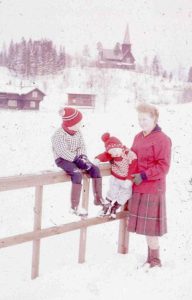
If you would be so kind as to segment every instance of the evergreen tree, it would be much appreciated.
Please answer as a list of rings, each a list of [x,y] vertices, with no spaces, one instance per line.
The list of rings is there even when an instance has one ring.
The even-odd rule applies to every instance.
[[[162,77],[166,79],[167,79],[168,75],[166,70],[164,70],[162,74]]]
[[[115,55],[119,55],[117,54],[121,53],[121,47],[120,43],[116,43],[115,48],[114,46],[114,51]]]
[[[24,37],[20,42],[14,43],[12,40],[9,45],[7,52],[5,46],[0,53],[0,66],[5,66],[14,71],[15,73],[24,77],[28,77],[30,76],[34,77],[38,75],[43,75],[54,74],[64,69],[66,64],[66,56],[64,47],[60,47],[59,51],[56,50],[56,48],[50,40],[44,39],[36,41],[32,41],[30,38],[27,42]]]
[[[56,65],[58,70],[61,70],[65,68],[66,62],[65,48],[64,47],[60,47],[59,55],[58,56],[57,61],[57,65]]]
[[[188,73],[188,82],[192,82],[192,66],[191,66]]]
[[[149,71],[149,65],[148,58],[146,55],[143,60],[143,69],[144,73],[148,73]]]
[[[99,42],[101,41],[97,42],[96,46],[99,53],[100,52],[103,50],[103,46],[101,42]]]
[[[161,73],[162,68],[161,65],[159,57],[156,55],[155,55],[152,62],[152,68],[151,66],[152,70],[152,74],[156,76],[159,76]]]
[[[173,78],[173,74],[174,73],[170,72],[169,77],[169,81],[171,82]]]

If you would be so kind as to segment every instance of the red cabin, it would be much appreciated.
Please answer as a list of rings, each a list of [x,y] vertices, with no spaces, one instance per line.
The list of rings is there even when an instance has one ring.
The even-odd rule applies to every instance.
[[[23,109],[23,110],[27,109],[32,110],[38,110],[40,102],[42,101],[45,95],[42,91],[37,88],[33,89],[26,88],[22,88],[18,93],[4,92],[0,92],[0,108],[19,109]]]
[[[68,93],[68,105],[71,106],[79,106],[85,108],[94,108],[95,106],[95,94],[88,94],[72,93]]]

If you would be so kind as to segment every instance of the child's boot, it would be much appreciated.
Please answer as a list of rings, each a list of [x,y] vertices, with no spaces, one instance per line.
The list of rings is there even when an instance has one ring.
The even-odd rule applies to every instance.
[[[121,205],[116,201],[112,206],[110,210],[110,217],[114,219],[116,219],[116,212]]]
[[[92,178],[93,196],[94,194],[94,204],[98,206],[98,205],[102,205],[104,201],[102,195],[102,178]]]
[[[109,211],[112,201],[107,198],[106,199],[103,205],[102,204],[102,209],[100,211],[98,215],[101,217],[102,217],[106,216]]]
[[[76,208],[71,208],[70,211],[71,214],[74,214],[80,217],[87,217],[88,215],[88,213],[86,209],[82,208],[74,207]]]
[[[79,184],[72,183],[71,194],[71,206],[70,213],[74,214],[78,216],[84,217],[88,215],[87,211],[83,208],[78,208],[80,201],[82,186],[83,185]]]

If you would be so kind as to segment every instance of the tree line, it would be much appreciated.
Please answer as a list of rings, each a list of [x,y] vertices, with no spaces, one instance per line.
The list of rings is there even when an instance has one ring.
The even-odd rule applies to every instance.
[[[103,49],[102,42],[97,42],[96,46],[98,53],[98,57],[95,58],[91,57],[89,46],[85,44],[82,53],[76,53],[74,56],[66,54],[64,46],[56,47],[51,40],[46,39],[36,40],[22,38],[20,42],[15,42],[11,41],[7,47],[4,45],[0,52],[0,66],[6,67],[17,75],[24,77],[35,77],[39,75],[43,75],[56,74],[61,71],[67,66],[78,66],[82,68],[87,67],[97,67],[97,62],[99,58],[99,52]],[[143,63],[136,63],[136,70],[141,73],[145,73],[157,76],[161,76],[172,81],[173,73],[164,69],[160,59],[156,54],[151,60],[144,56]],[[180,80],[192,82],[192,66],[186,78],[182,68],[178,69],[178,75],[175,76]],[[118,52],[121,44],[117,43],[114,48],[114,52]]]
[[[17,75],[21,75],[24,77],[43,75],[53,74],[65,68],[66,61],[66,57],[65,48],[61,46],[58,50],[51,40],[44,39],[35,41],[31,40],[33,39],[26,40],[23,37],[20,42],[15,42],[11,41],[8,47],[4,46],[0,53],[0,66],[7,67],[10,71],[14,71]]]

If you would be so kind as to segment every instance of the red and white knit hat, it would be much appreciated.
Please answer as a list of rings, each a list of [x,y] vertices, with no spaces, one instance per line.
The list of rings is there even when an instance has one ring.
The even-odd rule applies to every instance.
[[[117,138],[113,136],[109,136],[111,135],[107,132],[108,133],[104,133],[101,138],[102,140],[105,144],[106,151],[108,151],[113,148],[124,148],[124,147],[121,141]]]
[[[61,109],[60,108],[59,113],[63,120],[63,124],[67,127],[71,127],[78,123],[82,120],[82,113],[76,109],[71,107],[65,107]]]

